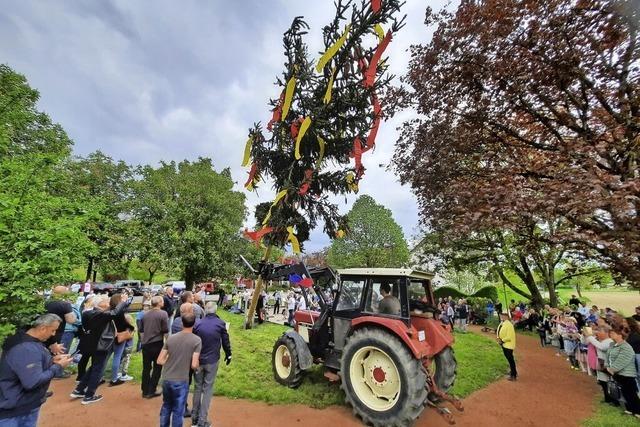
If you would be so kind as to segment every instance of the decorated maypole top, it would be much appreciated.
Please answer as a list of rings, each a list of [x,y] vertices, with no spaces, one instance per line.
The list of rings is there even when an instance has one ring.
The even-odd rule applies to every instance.
[[[339,214],[337,206],[329,201],[329,194],[357,193],[359,183],[365,174],[364,154],[375,148],[377,132],[384,112],[377,95],[385,90],[393,76],[388,74],[384,53],[393,36],[403,25],[403,20],[394,18],[402,5],[398,0],[364,0],[360,3],[337,0],[335,19],[323,29],[325,50],[316,58],[311,58],[303,39],[309,27],[302,17],[296,17],[284,36],[285,70],[277,82],[277,97],[271,100],[272,114],[265,128],[258,122],[249,130],[242,165],[249,168],[248,177],[244,187],[253,192],[266,177],[274,183],[275,198],[256,207],[257,229],[245,232],[245,236],[260,245],[283,247],[290,243],[293,253],[299,253],[311,230],[322,219],[325,231],[331,238],[342,237],[347,230],[346,218]],[[345,18],[350,13],[350,22]]]

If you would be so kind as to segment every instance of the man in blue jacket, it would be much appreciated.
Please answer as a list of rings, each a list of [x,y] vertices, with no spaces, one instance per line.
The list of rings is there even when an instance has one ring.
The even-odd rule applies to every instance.
[[[192,426],[210,427],[211,425],[208,420],[208,412],[213,392],[220,356],[220,348],[223,347],[226,356],[225,361],[228,366],[231,361],[231,346],[225,322],[216,315],[217,305],[213,302],[208,302],[205,306],[205,317],[196,323],[193,333],[200,337],[202,344],[199,360],[199,366],[194,373],[195,384],[192,409]]]
[[[31,328],[25,332],[19,332],[6,340],[3,349],[3,354],[0,360],[0,426],[11,426],[32,427],[36,426],[41,405],[45,402],[47,390],[53,377],[62,373],[63,369],[72,362],[72,357],[67,354],[52,356],[49,350],[45,347],[44,342],[54,336],[62,321],[60,317],[54,314],[48,313],[38,317]]]

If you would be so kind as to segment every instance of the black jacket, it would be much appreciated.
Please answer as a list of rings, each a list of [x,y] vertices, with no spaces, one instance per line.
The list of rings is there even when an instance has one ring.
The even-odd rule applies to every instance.
[[[111,331],[111,343],[105,348],[100,349],[103,351],[109,351],[113,343],[115,336],[115,328],[113,320],[125,312],[129,305],[126,301],[119,304],[115,309],[108,311],[104,311],[94,308],[93,310],[85,311],[82,315],[82,322],[84,333],[80,345],[80,350],[82,354],[91,355],[97,351],[100,338],[103,335],[107,336]]]

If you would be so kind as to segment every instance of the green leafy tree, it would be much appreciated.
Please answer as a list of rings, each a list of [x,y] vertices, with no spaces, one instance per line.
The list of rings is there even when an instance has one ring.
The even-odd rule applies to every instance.
[[[409,250],[401,228],[394,220],[390,210],[375,202],[373,198],[367,195],[362,195],[357,199],[347,217],[347,222],[350,232],[343,238],[334,240],[329,250],[328,257],[329,264],[337,268],[352,267],[399,267],[409,263]]]
[[[142,262],[162,262],[169,270],[180,271],[190,290],[196,281],[216,277],[229,277],[238,269],[239,234],[246,212],[244,195],[233,190],[233,182],[228,169],[216,173],[210,159],[200,159],[194,162],[162,163],[157,169],[147,165],[139,169],[140,180],[134,184],[134,200],[132,214],[145,238],[145,249],[139,248],[138,254]]]
[[[35,108],[39,95],[37,91],[29,87],[24,77],[12,71],[8,66],[0,65],[0,337],[6,336],[15,326],[25,323],[31,315],[42,310],[42,299],[39,293],[57,283],[70,280],[72,268],[77,264],[89,243],[83,230],[86,218],[79,200],[75,199],[70,175],[66,169],[72,143],[62,128],[51,121],[49,117]]]
[[[122,161],[115,161],[100,151],[96,151],[83,158],[78,158],[69,165],[74,181],[74,188],[78,191],[90,219],[87,223],[85,229],[87,236],[93,244],[84,254],[87,260],[86,279],[91,278],[92,274],[99,268],[104,278],[123,278],[127,276],[129,264],[133,256],[132,237],[132,230],[128,223],[126,214],[131,196],[132,171],[130,166]]]

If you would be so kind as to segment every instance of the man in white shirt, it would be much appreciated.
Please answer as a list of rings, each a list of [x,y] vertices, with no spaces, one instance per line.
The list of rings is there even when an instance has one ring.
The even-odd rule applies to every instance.
[[[287,322],[291,326],[294,316],[296,301],[293,292],[290,292],[287,303],[288,304],[288,308],[289,316]]]
[[[306,301],[303,295],[301,294],[299,294],[298,299],[298,310],[307,310]]]

